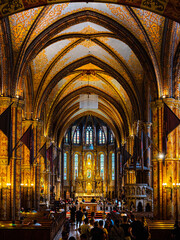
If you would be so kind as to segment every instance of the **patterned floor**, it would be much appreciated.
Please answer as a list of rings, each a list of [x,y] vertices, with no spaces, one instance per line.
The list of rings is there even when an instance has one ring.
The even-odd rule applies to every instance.
[[[75,240],[80,240],[80,235],[79,231],[75,230],[76,229],[79,227],[75,224],[70,226],[70,230],[69,237],[73,236],[77,239]],[[55,237],[54,240],[58,240],[62,237],[61,232],[62,234],[62,230],[61,228]]]

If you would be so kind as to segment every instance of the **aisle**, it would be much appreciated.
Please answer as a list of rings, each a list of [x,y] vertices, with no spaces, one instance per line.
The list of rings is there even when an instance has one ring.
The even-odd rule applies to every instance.
[[[75,240],[80,240],[80,235],[79,231],[75,231],[76,227],[76,224],[72,225],[70,225],[70,230],[69,237],[73,236],[77,239]],[[60,230],[59,231],[55,237],[54,240],[58,240],[62,237],[61,232],[62,234],[62,229]]]

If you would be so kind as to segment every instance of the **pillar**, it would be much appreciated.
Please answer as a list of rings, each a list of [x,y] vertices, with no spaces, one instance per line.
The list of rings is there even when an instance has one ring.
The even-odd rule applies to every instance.
[[[167,98],[165,99],[160,99],[152,103],[153,122],[152,126],[153,134],[152,139],[153,137],[153,142],[156,146],[156,150],[153,146],[153,177],[154,199],[154,217],[161,219],[173,219],[177,218],[179,205],[178,200],[179,188],[176,188],[176,183],[179,183],[179,173],[178,168],[180,160],[178,157],[180,148],[178,142],[179,126],[168,135],[167,149],[167,153],[164,160],[160,159],[159,160],[157,148],[161,154],[162,150],[163,124],[164,105],[163,101],[169,106],[174,113],[179,117],[180,113],[179,107],[180,101],[172,98]],[[167,185],[163,185],[164,182]]]

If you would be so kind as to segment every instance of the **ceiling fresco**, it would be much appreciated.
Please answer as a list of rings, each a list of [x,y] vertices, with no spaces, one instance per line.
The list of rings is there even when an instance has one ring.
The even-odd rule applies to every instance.
[[[163,64],[170,65],[169,58],[162,51],[166,37],[167,23],[174,28],[174,35],[167,38],[175,41],[169,45],[174,47],[174,55],[178,50],[180,39],[180,28],[179,24],[165,18],[165,9],[159,16],[159,10],[154,8],[149,11],[137,7],[141,0],[134,5],[128,4],[118,4],[98,2],[83,2],[79,3],[73,2],[48,1],[49,5],[43,0],[42,4],[36,3],[30,5],[28,1],[22,0],[23,9],[12,15],[7,12],[2,14],[2,4],[0,10],[2,15],[7,15],[8,27],[10,36],[8,40],[11,44],[14,79],[16,83],[16,91],[21,97],[31,95],[28,103],[33,105],[26,108],[33,113],[35,118],[40,118],[46,112],[46,126],[56,125],[54,129],[58,129],[58,116],[71,119],[79,116],[84,112],[78,108],[80,93],[98,94],[100,108],[93,112],[105,118],[116,128],[114,118],[124,137],[126,132],[132,132],[131,126],[134,120],[138,120],[144,117],[142,112],[147,84],[151,85],[150,89],[151,99],[163,95],[163,84],[167,79],[163,79]],[[160,0],[161,5],[166,9],[170,2]],[[129,129],[122,130],[124,126]],[[167,58],[162,60],[162,56]],[[124,0],[123,3],[129,2]]]
[[[133,9],[135,13],[136,13],[138,18],[140,19],[141,23],[145,29],[150,40],[153,46],[155,52],[158,58],[158,61],[160,58],[161,44],[163,31],[164,27],[165,18],[157,14],[147,11],[146,10],[142,11],[140,9],[134,8]]]
[[[20,48],[24,41],[24,40],[28,33],[32,25],[38,16],[41,11],[42,11],[43,7],[38,7],[40,8],[35,8],[16,14],[9,17],[9,21],[11,30],[11,34],[13,50],[16,52],[19,52]]]

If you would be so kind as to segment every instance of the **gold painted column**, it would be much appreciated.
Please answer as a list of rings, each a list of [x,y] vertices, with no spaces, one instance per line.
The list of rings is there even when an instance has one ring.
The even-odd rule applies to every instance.
[[[21,206],[21,185],[20,187],[21,181],[21,165],[22,153],[22,149],[21,147],[17,147],[13,152],[13,158],[11,162],[12,166],[12,172],[11,178],[12,176],[11,184],[11,188],[12,186],[13,190],[11,190],[12,217],[13,220],[18,219],[19,219],[20,213],[19,213]],[[13,144],[13,148],[17,142],[18,142],[22,135],[22,115],[23,101],[20,100],[16,98],[15,98],[11,100],[13,101],[12,109],[12,132],[13,140],[12,138]]]
[[[0,132],[0,205],[0,218],[1,220],[5,220],[10,219],[11,215],[11,195],[12,187],[11,185],[13,180],[11,178],[10,179],[12,166],[11,161],[9,165],[8,164],[8,139],[5,134],[1,131]],[[10,104],[11,100],[10,98],[0,97],[0,114],[3,113]],[[10,212],[8,210],[9,208]],[[9,193],[10,191],[10,195]]]
[[[158,180],[158,161],[157,157],[158,153],[157,149],[153,147],[153,157],[152,161],[153,165],[153,187],[154,195],[153,193],[154,199],[154,217],[157,218],[158,218],[159,214],[159,210],[158,203],[159,205],[158,196],[158,189],[159,185]],[[156,104],[156,102],[154,102],[151,104],[152,112],[152,136],[153,144],[155,144],[158,148],[158,110]]]
[[[176,188],[177,184],[179,184],[179,172],[178,168],[179,164],[179,147],[178,142],[179,130],[180,126],[174,130],[168,135],[167,149],[167,153],[164,160],[158,158],[158,151],[153,147],[153,177],[154,199],[154,217],[160,219],[173,219],[177,218],[179,205],[178,200],[179,188]],[[179,117],[180,112],[179,111],[179,101],[171,98],[161,99],[160,99],[152,103],[153,123],[152,127],[153,133],[153,142],[159,150],[160,154],[162,151],[163,123],[164,106],[163,101],[171,108],[174,113]]]
[[[149,172],[147,174],[147,182],[150,187],[152,187],[152,166],[151,151],[151,146],[147,147],[149,146],[145,146],[145,148],[148,147],[145,152],[144,157],[145,166],[149,169]],[[148,122],[146,122],[145,124],[144,122],[145,133],[151,140],[151,131],[152,123]],[[146,140],[148,144],[149,144],[147,140]]]
[[[43,135],[43,122],[40,120],[37,119],[33,121],[34,141],[34,151],[35,159],[33,165],[33,170],[32,168],[33,175],[32,177],[33,181],[32,192],[33,196],[32,199],[32,203],[33,207],[37,210],[39,210],[39,206],[41,194],[42,191],[42,196],[44,196],[45,182],[44,176],[45,168],[44,159],[39,153],[40,148],[42,147],[45,142],[45,138]]]
[[[13,155],[8,166],[8,138],[4,135],[2,131],[0,131],[0,194],[1,199],[0,200],[2,205],[0,212],[1,219],[5,220],[8,219],[19,219],[20,202],[21,194],[20,190],[20,186],[21,170],[20,172],[21,164],[21,147],[13,151]],[[14,147],[17,142],[20,138],[22,133],[22,113],[23,101],[19,100],[18,98],[0,97],[0,114],[6,110],[12,103],[11,108],[12,132],[12,147]]]
[[[116,168],[116,176],[115,180],[116,178],[115,189],[115,194],[116,192],[115,196],[119,199],[120,195],[120,188],[122,183],[121,182],[120,175],[120,171],[119,167],[120,163],[120,148],[118,148],[116,154],[117,158],[116,156],[116,166],[115,164]]]
[[[32,194],[31,187],[33,183],[32,181],[31,183],[31,170],[32,166],[30,164],[30,152],[28,148],[24,145],[22,147],[22,154],[21,169],[21,181],[20,185],[21,189],[21,207],[22,207],[26,210],[32,208],[31,199],[32,199],[31,192]],[[25,132],[29,127],[32,123],[32,121],[30,120],[24,120],[22,123],[22,127],[23,131],[21,132],[25,133]]]

